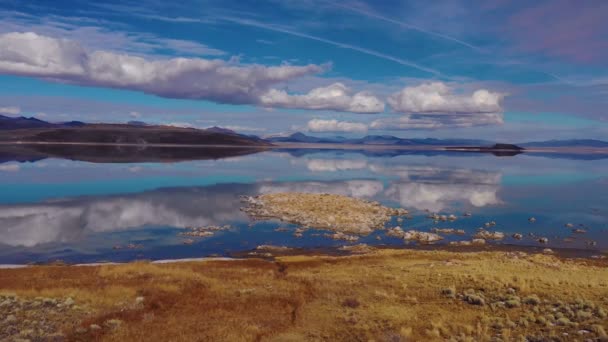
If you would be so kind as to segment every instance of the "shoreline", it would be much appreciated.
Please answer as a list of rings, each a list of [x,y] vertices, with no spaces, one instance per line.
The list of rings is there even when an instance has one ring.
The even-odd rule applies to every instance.
[[[91,146],[145,147],[186,148],[247,148],[263,150],[290,149],[311,149],[334,150],[359,150],[382,151],[382,150],[425,151],[460,152],[485,153],[500,152],[515,152],[523,154],[546,153],[603,154],[608,154],[608,148],[582,147],[532,147],[521,150],[503,149],[484,149],[478,146],[465,147],[459,146],[441,146],[413,145],[403,146],[399,145],[349,144],[302,143],[274,143],[271,145],[232,145],[210,144],[165,144],[149,143],[145,144],[125,143],[103,143],[81,142],[41,142],[19,141],[0,141],[0,145],[11,146],[44,145]]]
[[[127,261],[88,262],[82,263],[78,262],[70,263],[55,260],[46,262],[19,264],[0,264],[0,270],[39,267],[92,267],[126,265],[141,262],[156,264],[164,264],[198,262],[229,261],[241,261],[255,259],[261,259],[271,261],[283,257],[345,257],[357,255],[356,247],[363,246],[371,250],[384,251],[421,251],[430,252],[434,251],[461,254],[471,254],[489,252],[496,252],[540,254],[550,255],[560,258],[574,260],[608,260],[608,251],[576,248],[558,247],[547,248],[546,246],[532,246],[509,244],[494,244],[463,246],[444,244],[420,244],[399,246],[391,245],[369,245],[363,244],[346,244],[341,246],[327,247],[315,247],[307,248],[270,245],[270,249],[253,249],[233,252],[226,256],[214,256],[192,257],[172,259],[135,259]],[[348,250],[353,247],[354,253]]]

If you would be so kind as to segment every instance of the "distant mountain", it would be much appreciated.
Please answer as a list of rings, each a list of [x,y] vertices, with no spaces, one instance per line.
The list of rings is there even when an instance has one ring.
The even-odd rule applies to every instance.
[[[266,140],[277,143],[318,143],[341,144],[368,145],[385,145],[408,146],[418,146],[422,145],[429,146],[459,146],[472,145],[470,146],[492,145],[492,142],[482,140],[466,139],[433,139],[429,138],[421,139],[405,139],[387,135],[369,135],[362,138],[351,139],[342,137],[322,138],[308,136],[300,132],[298,132],[286,137],[271,137]]]
[[[573,139],[571,140],[553,140],[537,142],[531,142],[520,144],[520,146],[529,147],[608,147],[608,142],[604,141],[589,139]]]
[[[11,117],[0,115],[0,130],[20,129],[52,127],[56,125],[45,121],[34,118],[18,117]]]
[[[147,126],[149,125],[145,122],[141,121],[129,121],[128,120],[127,125],[138,126]]]
[[[306,143],[340,143],[333,139],[323,138],[308,136],[300,132],[298,132],[289,136],[283,137],[271,137],[266,140],[273,142],[285,142]]]
[[[271,137],[267,138],[268,141],[278,143],[317,143],[340,144],[363,145],[412,146],[437,146],[478,147],[485,147],[492,148],[495,142],[486,140],[474,139],[451,139],[417,138],[406,139],[388,135],[369,135],[362,138],[350,138],[340,137],[322,138],[306,135],[300,132],[284,137]],[[608,148],[608,142],[598,140],[586,139],[578,139],[574,140],[555,140],[536,142],[521,143],[513,146],[526,148],[533,147],[604,147]]]
[[[209,145],[262,146],[270,146],[270,143],[256,136],[250,136],[239,134],[231,130],[218,127],[213,127],[208,129],[184,128],[168,126],[160,126],[148,125],[142,122],[130,122],[126,124],[90,124],[78,121],[72,121],[60,123],[52,123],[34,118],[19,117],[15,118],[0,115],[0,141],[8,142],[13,141],[58,143],[92,143],[115,144],[176,144]]]
[[[235,131],[228,129],[215,126],[213,127],[212,127],[205,129],[205,131],[210,132],[216,133],[233,134],[237,134]]]

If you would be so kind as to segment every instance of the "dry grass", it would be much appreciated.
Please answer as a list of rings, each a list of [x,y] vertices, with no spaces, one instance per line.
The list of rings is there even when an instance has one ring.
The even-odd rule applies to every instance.
[[[0,293],[14,293],[21,297],[41,296],[56,297],[72,296],[80,303],[85,303],[91,314],[82,318],[81,328],[97,323],[103,329],[92,331],[65,331],[71,340],[138,341],[148,340],[181,341],[379,341],[422,340],[488,341],[497,336],[514,341],[523,336],[540,339],[572,340],[601,337],[608,328],[607,318],[600,315],[608,309],[608,274],[605,260],[569,261],[546,255],[524,255],[500,252],[461,253],[434,251],[380,250],[363,255],[346,257],[291,256],[278,258],[275,262],[258,260],[193,262],[162,265],[138,262],[124,265],[93,267],[38,267],[0,271]],[[466,296],[481,296],[485,302],[483,306],[467,303]],[[561,308],[572,313],[574,318],[568,323],[557,313]],[[105,322],[112,319],[124,321],[119,327],[111,330]],[[143,305],[134,305],[137,296],[144,296]],[[519,300],[509,308],[499,303]],[[545,322],[554,315],[555,325]],[[581,330],[589,330],[584,336],[577,334]]]

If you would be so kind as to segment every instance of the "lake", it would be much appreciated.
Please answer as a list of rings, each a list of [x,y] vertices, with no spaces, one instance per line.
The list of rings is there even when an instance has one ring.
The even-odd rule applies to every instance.
[[[18,158],[4,158],[0,166],[0,265],[60,261],[71,263],[189,258],[211,256],[230,256],[264,244],[306,248],[327,248],[359,243],[409,247],[416,246],[377,231],[352,243],[333,240],[324,236],[323,231],[309,230],[300,237],[294,237],[295,226],[275,221],[252,221],[240,209],[242,205],[239,196],[291,191],[332,193],[379,201],[387,206],[408,208],[413,217],[399,225],[406,229],[429,231],[432,227],[465,229],[466,236],[448,235],[437,246],[468,239],[487,222],[495,221],[497,225],[488,229],[504,232],[507,237],[501,241],[489,243],[599,251],[608,249],[608,160],[597,156],[542,154],[524,154],[506,157],[475,153],[449,153],[401,151],[300,150],[273,150],[218,159],[151,162],[92,162],[54,158],[37,158],[26,161]],[[189,228],[210,225],[229,225],[230,229],[216,232],[213,236],[193,239],[193,244],[183,244],[189,238],[179,234]],[[458,216],[457,221],[436,223],[427,217],[430,212]],[[522,240],[511,238],[514,233],[523,234]],[[540,237],[549,238],[546,245],[537,241]],[[574,233],[573,229],[582,229],[585,233]],[[396,220],[386,227],[397,226]]]

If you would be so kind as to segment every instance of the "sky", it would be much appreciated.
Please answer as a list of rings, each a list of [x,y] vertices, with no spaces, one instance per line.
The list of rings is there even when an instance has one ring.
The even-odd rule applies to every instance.
[[[513,142],[536,140],[584,138],[607,139],[608,127],[608,0],[475,1],[463,0],[430,1],[292,0],[227,1],[185,0],[174,2],[155,0],[86,2],[73,0],[39,1],[0,0],[0,115],[31,116],[50,121],[123,122],[131,121],[203,128],[214,126],[226,127],[242,133],[264,136],[301,132],[325,136],[354,136],[387,134],[401,137],[476,138]]]

